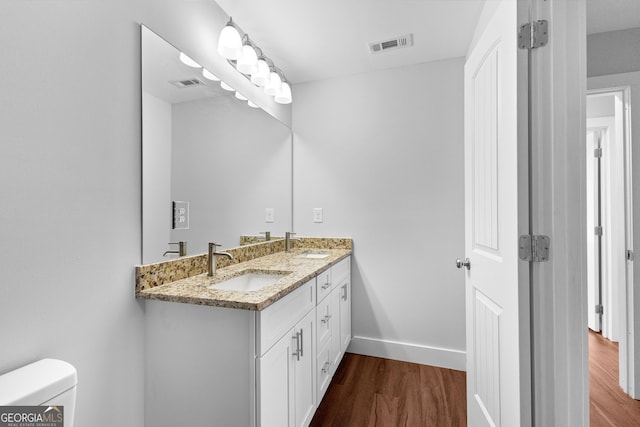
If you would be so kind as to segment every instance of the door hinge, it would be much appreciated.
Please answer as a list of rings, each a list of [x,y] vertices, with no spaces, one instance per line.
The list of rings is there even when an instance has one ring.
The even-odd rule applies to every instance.
[[[605,314],[604,313],[603,305],[597,304],[599,305],[595,305],[595,313],[601,315]]]
[[[521,25],[518,32],[518,48],[529,50],[545,46],[548,42],[548,20],[539,20]]]
[[[594,149],[594,157],[597,158],[601,158],[603,155],[603,151],[601,147]]]
[[[626,260],[631,261],[633,261],[634,257],[634,254],[632,250],[626,250]]]
[[[519,257],[521,260],[533,262],[544,262],[548,261],[549,257],[550,238],[548,236],[540,235],[523,235],[519,237]]]
[[[597,236],[602,236],[603,234],[603,227],[601,226],[595,226],[594,229],[594,234]]]

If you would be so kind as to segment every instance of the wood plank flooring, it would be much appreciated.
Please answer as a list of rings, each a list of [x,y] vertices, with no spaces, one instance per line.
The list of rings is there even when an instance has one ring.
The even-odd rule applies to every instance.
[[[345,427],[415,427],[422,426],[451,427],[466,426],[466,372],[458,371],[411,363],[347,353],[334,376],[332,382],[311,423],[312,427],[328,426]]]
[[[589,362],[590,384],[590,418],[592,427],[616,426],[623,427],[640,425],[640,401],[635,400],[624,393],[618,384],[619,371],[618,358],[618,344],[610,341],[600,335],[590,330],[589,335]]]

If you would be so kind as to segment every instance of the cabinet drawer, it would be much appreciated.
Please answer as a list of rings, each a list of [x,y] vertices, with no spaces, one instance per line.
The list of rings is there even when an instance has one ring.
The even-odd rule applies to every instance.
[[[332,273],[331,269],[328,269],[323,272],[317,275],[317,302],[321,301],[331,292],[332,286]]]
[[[331,298],[326,298],[318,303],[316,311],[316,326],[317,348],[320,349],[328,342],[331,335],[331,324],[333,323],[331,307]]]
[[[312,279],[291,293],[260,312],[258,312],[256,330],[256,347],[258,356],[263,354],[274,344],[315,306],[315,279]]]
[[[348,257],[336,264],[331,268],[332,279],[333,283],[338,283],[342,281],[350,276],[350,257]]]

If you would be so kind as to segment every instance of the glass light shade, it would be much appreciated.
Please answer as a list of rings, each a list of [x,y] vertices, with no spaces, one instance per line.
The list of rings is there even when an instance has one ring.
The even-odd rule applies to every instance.
[[[240,93],[236,91],[235,96],[238,99],[243,101],[247,101],[248,100],[245,96]]]
[[[236,28],[229,24],[227,24],[221,31],[218,42],[218,53],[224,57],[231,60],[238,60],[242,55],[242,40],[239,33]]]
[[[253,47],[247,44],[242,47],[242,56],[238,60],[236,65],[236,69],[240,72],[244,74],[251,75],[257,71],[257,61],[258,63],[257,55]]]
[[[274,99],[275,103],[286,104],[290,104],[292,101],[292,95],[290,85],[286,82],[282,82],[280,94],[276,95]]]
[[[202,66],[196,62],[188,56],[182,52],[180,52],[179,58],[182,63],[190,67],[196,68],[200,68]]]
[[[252,100],[248,100],[247,102],[249,107],[254,108],[259,108],[259,106],[251,101]]]
[[[265,86],[264,91],[267,95],[275,96],[279,95],[281,91],[282,82],[279,74],[275,72],[270,72],[270,79],[269,83]]]
[[[220,84],[222,88],[223,89],[229,91],[235,91],[235,89],[223,81],[221,81]]]
[[[267,63],[264,59],[259,59],[257,62],[257,71],[251,74],[251,82],[256,85],[262,87],[266,85],[269,81],[270,77],[270,71],[269,67]]]
[[[209,80],[216,81],[220,81],[220,79],[215,75],[209,71],[207,69],[203,68],[202,73],[205,78]]]

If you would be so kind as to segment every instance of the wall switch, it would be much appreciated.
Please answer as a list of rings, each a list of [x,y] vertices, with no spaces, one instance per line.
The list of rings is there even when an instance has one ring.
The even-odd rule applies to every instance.
[[[269,223],[273,223],[274,221],[274,209],[272,208],[266,208],[265,211],[265,222]]]
[[[172,226],[173,229],[189,229],[189,202],[179,201],[173,201],[172,204],[173,209]]]
[[[323,209],[321,208],[314,208],[313,211],[313,222],[316,223],[322,223],[323,221]]]

